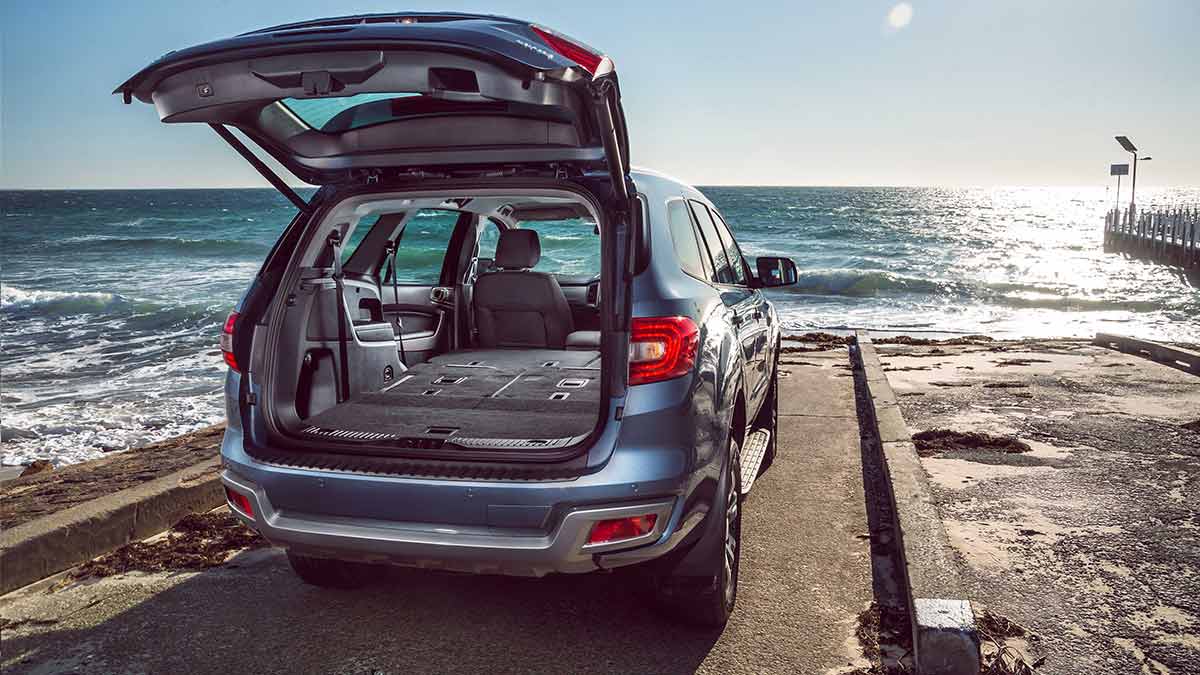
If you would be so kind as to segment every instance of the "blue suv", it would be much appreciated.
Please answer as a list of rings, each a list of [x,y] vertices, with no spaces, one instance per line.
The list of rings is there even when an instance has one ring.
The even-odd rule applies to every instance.
[[[250,527],[284,549],[299,578],[322,587],[365,584],[379,564],[518,575],[589,572],[638,565],[657,604],[689,621],[720,626],[735,606],[741,538],[740,500],[774,458],[780,326],[761,289],[795,283],[796,266],[786,258],[760,257],[750,267],[722,215],[700,192],[666,176],[629,168],[628,138],[614,63],[599,51],[540,25],[493,16],[413,13],[343,17],[279,26],[170,53],[131,77],[113,93],[153,104],[163,122],[206,123],[298,208],[224,328],[220,345],[229,368],[225,386],[228,423],[221,450],[229,507]],[[318,190],[303,199],[260,156],[261,152]]]

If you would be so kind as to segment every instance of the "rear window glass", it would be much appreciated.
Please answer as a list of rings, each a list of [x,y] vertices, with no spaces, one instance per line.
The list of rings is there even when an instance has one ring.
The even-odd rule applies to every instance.
[[[743,257],[738,246],[733,238],[732,234],[724,220],[718,212],[712,211],[722,242],[731,265],[731,270],[736,284],[745,284],[747,280],[746,275],[746,269]]]
[[[283,105],[310,127],[322,131],[343,131],[385,121],[390,117],[390,105],[369,105],[377,102],[416,97],[421,94],[409,93],[365,93],[350,96],[304,99],[287,98],[280,100]]]
[[[724,247],[718,234],[712,218],[706,206],[698,202],[692,201],[691,207],[699,224],[703,242],[707,248],[715,267],[715,274],[713,280],[718,283],[729,284],[734,283],[734,276],[729,264]]]
[[[411,285],[436,285],[440,283],[441,272],[451,237],[459,217],[459,211],[437,209],[421,209],[408,219],[401,234],[395,262],[397,283]],[[383,268],[381,275],[384,282],[391,283],[389,270]]]
[[[697,241],[695,230],[685,204],[683,200],[673,200],[668,205],[668,214],[670,230],[678,259],[683,270],[689,274],[706,281],[710,276],[707,270],[707,266],[704,262],[704,256]]]

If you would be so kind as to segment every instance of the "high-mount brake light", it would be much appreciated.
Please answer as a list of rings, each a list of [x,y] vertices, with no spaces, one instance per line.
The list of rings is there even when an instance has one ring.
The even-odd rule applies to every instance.
[[[653,530],[657,520],[657,513],[631,517],[599,521],[594,524],[589,534],[586,545],[594,545],[612,543],[644,536]]]
[[[629,351],[629,385],[640,385],[672,379],[690,373],[695,364],[699,338],[698,328],[690,318],[681,316],[634,318],[632,322]]]
[[[536,25],[531,25],[530,28],[548,45],[558,54],[576,63],[594,76],[604,56],[594,52],[562,35]]]
[[[224,324],[222,332],[219,339],[220,348],[224,359],[231,369],[240,373],[241,369],[238,364],[233,352],[234,334],[235,326],[239,317],[239,313],[235,311],[229,314]]]

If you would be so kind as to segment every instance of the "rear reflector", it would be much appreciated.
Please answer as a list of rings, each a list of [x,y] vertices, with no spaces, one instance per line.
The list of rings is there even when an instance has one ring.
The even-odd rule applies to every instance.
[[[236,510],[253,519],[255,515],[251,501],[247,496],[228,487],[224,487],[229,504]]]
[[[594,76],[603,56],[561,35],[539,26],[531,25],[531,29],[558,54],[578,64]]]
[[[699,339],[697,326],[690,318],[679,316],[672,317],[634,318],[632,322],[629,352],[629,385],[638,385],[667,380],[686,375],[694,367]]]
[[[596,522],[593,526],[587,540],[587,545],[610,543],[636,538],[647,534],[653,530],[657,519],[657,514],[648,514],[626,518],[607,520]]]
[[[233,352],[234,332],[236,323],[239,317],[238,312],[231,312],[226,319],[219,341],[221,351],[224,359],[231,369],[240,373],[241,371]]]

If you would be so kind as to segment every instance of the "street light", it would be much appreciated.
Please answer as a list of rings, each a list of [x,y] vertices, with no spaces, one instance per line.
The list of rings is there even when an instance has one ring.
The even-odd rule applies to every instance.
[[[1136,183],[1138,156],[1136,146],[1125,136],[1116,136],[1115,138],[1122,148],[1133,155],[1132,187],[1131,188],[1130,215],[1132,216],[1136,208]],[[1143,161],[1150,161],[1153,157],[1146,157]]]

